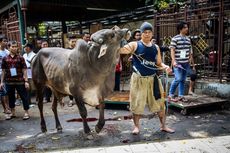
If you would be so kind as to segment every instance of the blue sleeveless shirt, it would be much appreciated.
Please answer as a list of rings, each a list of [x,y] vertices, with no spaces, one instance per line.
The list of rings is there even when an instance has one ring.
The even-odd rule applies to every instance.
[[[136,73],[141,75],[142,76],[147,76],[152,75],[156,73],[156,68],[155,64],[157,60],[157,55],[158,51],[155,45],[153,44],[152,46],[148,47],[144,45],[141,41],[138,41],[137,44],[137,48],[133,55],[133,61],[132,59],[133,65],[133,71]]]

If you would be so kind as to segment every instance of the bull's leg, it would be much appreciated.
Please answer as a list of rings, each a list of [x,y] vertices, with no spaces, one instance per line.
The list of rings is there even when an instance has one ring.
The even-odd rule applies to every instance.
[[[87,120],[87,110],[83,101],[76,98],[75,97],[76,103],[77,105],[81,116],[83,121],[84,132],[88,134],[89,132],[90,134],[90,128],[89,127],[86,118]]]
[[[58,100],[56,96],[54,96],[54,99],[52,105],[52,110],[54,114],[56,125],[57,132],[62,132],[62,127],[59,120],[58,116],[57,109]]]
[[[97,125],[95,126],[95,130],[98,134],[100,132],[103,127],[105,123],[104,116],[104,107],[105,107],[104,103],[100,103],[98,107],[99,107],[99,119]]]
[[[38,106],[40,114],[41,122],[40,121],[41,128],[41,130],[44,134],[44,132],[47,132],[46,124],[44,119],[43,112],[43,89],[40,85],[36,85],[37,91],[38,102]]]

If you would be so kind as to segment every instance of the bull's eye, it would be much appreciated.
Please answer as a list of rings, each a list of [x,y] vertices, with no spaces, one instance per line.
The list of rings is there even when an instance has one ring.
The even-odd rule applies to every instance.
[[[111,35],[111,38],[114,38],[115,36],[115,34],[113,32]]]
[[[101,37],[98,41],[100,44],[103,43],[103,39]]]

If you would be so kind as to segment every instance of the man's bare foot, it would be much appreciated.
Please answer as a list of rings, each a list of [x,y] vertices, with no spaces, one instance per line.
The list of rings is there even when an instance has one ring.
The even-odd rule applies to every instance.
[[[135,127],[133,131],[132,132],[133,135],[138,135],[140,132],[138,127]]]
[[[167,127],[159,129],[163,132],[171,133],[175,133],[175,130],[174,130],[170,128]]]

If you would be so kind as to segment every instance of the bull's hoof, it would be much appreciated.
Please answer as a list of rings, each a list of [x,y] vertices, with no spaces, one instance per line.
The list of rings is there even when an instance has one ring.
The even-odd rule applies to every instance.
[[[95,126],[95,130],[98,134],[102,129],[103,127],[98,125]]]
[[[90,128],[84,128],[84,133],[86,134],[90,134],[91,132]]]
[[[57,131],[58,133],[62,133],[62,127],[57,127]]]
[[[41,131],[44,133],[48,132],[47,131],[46,127],[41,127]]]

